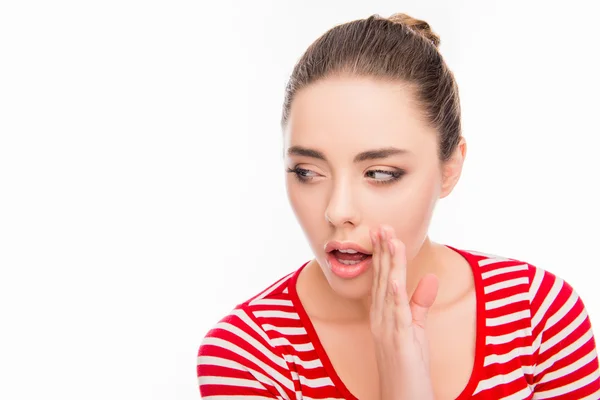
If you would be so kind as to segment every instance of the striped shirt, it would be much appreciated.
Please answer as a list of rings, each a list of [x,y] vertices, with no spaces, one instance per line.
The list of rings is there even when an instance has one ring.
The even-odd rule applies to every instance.
[[[477,301],[477,335],[474,367],[469,382],[458,399],[600,399],[600,370],[591,323],[581,299],[567,282],[549,272],[522,261],[471,251],[461,250],[448,246],[462,255],[472,267]],[[295,291],[297,278],[305,264],[235,308],[210,329],[200,344],[197,362],[197,372],[200,394],[203,399],[267,398],[288,399],[356,399],[337,375]]]

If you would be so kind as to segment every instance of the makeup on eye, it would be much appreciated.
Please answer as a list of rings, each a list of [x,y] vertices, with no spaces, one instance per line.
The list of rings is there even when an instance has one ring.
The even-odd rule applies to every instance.
[[[381,174],[386,175],[390,178],[384,180],[373,178],[373,182],[377,184],[386,184],[391,183],[398,180],[407,173],[406,171],[401,169],[396,169],[392,171],[386,170],[377,169],[373,170],[366,171],[366,174]]]
[[[369,181],[379,185],[380,184],[390,184],[402,178],[406,173],[405,169],[395,168],[393,170],[377,169],[366,170],[365,175],[370,178]],[[287,173],[293,173],[298,181],[302,183],[308,183],[315,177],[319,177],[319,174],[308,169],[296,166],[293,168],[287,168]],[[385,179],[377,179],[377,175],[383,175],[388,177]],[[316,175],[314,176],[310,176],[311,173]]]

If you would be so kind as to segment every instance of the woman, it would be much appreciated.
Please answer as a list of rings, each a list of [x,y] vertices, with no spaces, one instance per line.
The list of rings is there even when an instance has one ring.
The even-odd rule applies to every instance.
[[[430,241],[427,231],[437,200],[448,196],[458,182],[466,153],[466,141],[461,135],[460,103],[456,82],[437,48],[439,39],[426,23],[401,13],[388,18],[375,16],[334,27],[312,44],[296,65],[286,90],[282,119],[288,197],[316,257],[235,308],[208,332],[200,347],[197,370],[202,398],[421,399],[529,399],[533,398],[600,399],[600,371],[592,330],[584,305],[571,286],[563,280],[526,262],[459,249]]]

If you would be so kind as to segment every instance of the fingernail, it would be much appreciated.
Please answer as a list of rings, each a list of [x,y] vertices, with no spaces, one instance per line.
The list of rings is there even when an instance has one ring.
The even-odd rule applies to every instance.
[[[395,254],[395,247],[391,239],[389,241],[388,239],[388,244],[389,250],[392,256],[396,255]]]
[[[385,230],[382,226],[380,229],[380,234],[383,241],[387,240],[387,235]]]

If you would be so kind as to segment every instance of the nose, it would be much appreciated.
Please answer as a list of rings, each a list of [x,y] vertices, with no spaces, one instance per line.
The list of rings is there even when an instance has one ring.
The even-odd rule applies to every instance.
[[[325,214],[326,221],[336,227],[342,227],[349,224],[354,226],[358,225],[359,214],[355,202],[355,197],[352,192],[350,182],[339,182],[333,186],[329,202]]]

